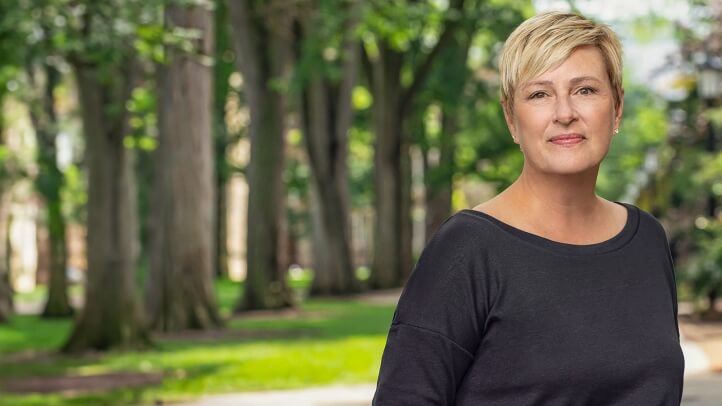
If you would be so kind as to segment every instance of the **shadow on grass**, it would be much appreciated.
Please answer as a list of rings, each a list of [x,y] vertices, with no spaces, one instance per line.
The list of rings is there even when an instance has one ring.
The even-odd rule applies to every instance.
[[[309,300],[298,313],[292,316],[277,317],[272,314],[260,317],[239,315],[229,321],[228,327],[232,329],[247,329],[305,331],[314,331],[313,338],[326,339],[336,339],[354,336],[384,335],[388,332],[395,305],[385,305],[369,304],[358,301],[348,301],[327,299]]]
[[[78,405],[108,405],[167,404],[165,403],[187,400],[197,396],[178,389],[183,387],[186,381],[200,381],[211,378],[218,371],[219,366],[215,364],[197,365],[190,369],[184,370],[173,370],[162,373],[121,373],[77,376],[66,378],[65,384],[57,384],[57,391],[49,392],[47,387],[41,388],[26,384],[30,393],[12,393],[20,391],[0,391],[0,406],[8,405],[19,406]],[[111,382],[112,378],[118,381]]]
[[[382,350],[394,310],[394,304],[381,304],[355,299],[311,299],[296,310],[248,313],[228,320],[225,330],[154,336],[158,346],[154,351],[94,354],[83,357],[72,357],[47,353],[61,344],[69,332],[70,320],[42,320],[35,317],[15,317],[10,325],[0,326],[0,343],[3,347],[0,357],[0,380],[28,377],[94,375],[113,373],[162,374],[164,378],[162,384],[140,388],[112,390],[96,394],[0,395],[0,405],[9,405],[148,404],[189,399],[210,394],[253,390],[298,388],[313,385],[373,382],[377,374]],[[8,354],[12,349],[30,351],[24,355]],[[230,289],[237,290],[239,285],[229,285],[225,297],[231,299]]]

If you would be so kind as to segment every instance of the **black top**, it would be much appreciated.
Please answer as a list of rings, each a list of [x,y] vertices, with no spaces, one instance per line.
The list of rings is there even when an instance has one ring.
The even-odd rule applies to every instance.
[[[557,242],[520,230],[479,211],[464,210],[449,218],[425,248],[403,292],[394,315],[382,361],[373,405],[680,405],[682,393],[684,361],[679,341],[674,271],[664,230],[654,217],[631,205],[624,204],[629,215],[622,231],[614,237],[598,244],[578,245]]]

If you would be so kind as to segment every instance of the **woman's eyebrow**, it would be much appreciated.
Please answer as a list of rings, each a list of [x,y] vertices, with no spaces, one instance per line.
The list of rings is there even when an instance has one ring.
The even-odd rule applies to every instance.
[[[579,77],[576,77],[570,80],[571,85],[572,84],[576,84],[580,82],[587,81],[593,81],[600,82],[602,81],[593,76],[583,76]]]
[[[568,82],[574,85],[586,81],[592,81],[601,82],[601,80],[596,77],[592,76],[582,76],[573,78]],[[553,86],[553,82],[549,80],[540,80],[527,82],[521,88],[526,88],[532,86]]]
[[[522,87],[522,88],[526,88],[532,86],[552,86],[554,82],[547,80],[542,80],[538,81],[532,81],[525,83]]]

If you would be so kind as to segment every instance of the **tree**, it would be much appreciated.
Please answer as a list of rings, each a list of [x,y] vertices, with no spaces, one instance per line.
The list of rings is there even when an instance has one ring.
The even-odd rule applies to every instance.
[[[251,144],[251,157],[246,172],[249,189],[247,225],[247,270],[245,290],[236,310],[248,310],[286,307],[293,302],[286,281],[286,271],[279,255],[281,218],[283,214],[281,177],[284,160],[284,121],[285,115],[284,98],[278,82],[283,76],[285,66],[289,56],[290,22],[285,3],[281,1],[236,0],[228,2],[237,65],[244,78],[244,91],[246,95],[251,118],[249,133]]]
[[[233,60],[234,55],[230,41],[230,26],[228,20],[228,12],[225,0],[216,0],[215,19],[214,23],[216,44],[214,71],[214,105],[213,109],[214,117],[214,139],[216,170],[216,222],[215,256],[216,264],[214,268],[218,277],[228,277],[229,273],[228,266],[229,255],[228,250],[228,227],[227,204],[228,198],[226,190],[231,175],[235,168],[229,164],[227,157],[228,149],[238,141],[240,134],[231,134],[226,124],[227,104],[231,89],[229,81],[231,75],[234,71]]]
[[[488,176],[487,170],[478,164],[485,159],[500,167],[504,165],[504,154],[518,154],[518,147],[512,143],[507,131],[496,92],[496,84],[489,79],[496,70],[495,61],[499,46],[515,27],[524,20],[530,6],[529,2],[519,1],[499,3],[476,1],[468,1],[460,21],[441,57],[444,63],[435,65],[423,92],[417,99],[415,110],[423,109],[423,113],[415,116],[424,122],[417,124],[423,128],[412,138],[421,147],[424,171],[426,240],[430,239],[433,234],[452,213],[452,192],[455,177],[473,175],[503,187],[512,182],[518,172],[513,170],[515,176],[503,182]],[[463,154],[471,165],[462,165],[458,162],[459,144],[464,144]],[[477,56],[472,62],[469,54],[473,50]],[[424,124],[430,121],[434,123],[430,126]]]
[[[9,187],[12,178],[8,172],[7,151],[5,145],[4,122],[2,114],[0,114],[0,323],[7,322],[13,311],[13,292],[10,281],[10,273],[8,257],[8,227],[10,199]],[[4,91],[0,90],[0,109],[4,101]],[[0,77],[0,85],[4,84]],[[5,89],[5,86],[0,86],[1,89]]]
[[[164,10],[168,28],[195,32],[194,50],[190,53],[167,47],[168,63],[160,68],[159,83],[160,100],[159,107],[159,143],[156,151],[153,242],[149,284],[147,291],[147,305],[151,326],[160,330],[204,329],[219,326],[221,322],[217,309],[213,284],[215,199],[212,121],[212,70],[204,60],[213,54],[213,14],[204,6],[184,6],[171,4]]]
[[[38,173],[35,179],[35,187],[42,200],[44,206],[43,221],[38,226],[47,229],[48,235],[45,253],[49,267],[48,292],[42,317],[66,317],[73,314],[68,295],[68,280],[66,272],[67,249],[66,240],[66,224],[62,208],[61,192],[65,176],[58,166],[56,140],[59,129],[59,118],[57,113],[55,92],[62,79],[62,75],[59,69],[59,50],[53,43],[60,28],[55,20],[59,16],[49,2],[37,2],[35,11],[26,3],[18,6],[23,19],[31,25],[35,35],[28,35],[30,39],[24,46],[23,56],[28,90],[24,91],[24,98],[29,108],[30,119],[35,131],[37,145],[36,158]]]
[[[448,45],[464,11],[465,0],[451,0],[436,42],[433,46],[414,61],[403,52],[392,33],[386,31],[394,17],[402,16],[413,7],[409,4],[372,2],[374,20],[369,22],[379,33],[377,41],[366,45],[366,69],[374,98],[373,111],[376,137],[374,163],[374,181],[376,217],[374,232],[374,260],[372,272],[372,285],[376,288],[389,288],[399,286],[412,269],[410,170],[409,148],[410,142],[408,131],[404,126],[404,118],[408,116],[414,100],[443,49]],[[408,81],[401,80],[409,64],[411,73]],[[424,6],[414,3],[415,8]]]
[[[108,103],[118,104],[128,99],[134,72],[133,64],[130,59],[111,68],[115,73],[113,80],[101,78],[98,66],[77,61],[75,66],[82,111],[82,120],[86,143],[86,158],[88,163],[87,256],[88,265],[84,307],[69,339],[64,346],[65,351],[78,351],[88,349],[105,350],[116,347],[135,347],[147,345],[148,339],[141,316],[135,285],[137,222],[135,181],[133,176],[132,151],[124,147],[123,138],[128,129],[127,114],[123,107],[112,110],[104,107]]]
[[[702,316],[706,318],[719,319],[721,314],[715,307],[722,292],[722,246],[719,242],[722,234],[719,212],[719,198],[722,194],[721,157],[719,150],[719,129],[722,125],[722,109],[719,96],[712,98],[702,93],[703,69],[719,69],[719,61],[722,56],[722,3],[718,0],[694,1],[695,17],[688,21],[674,23],[675,35],[680,43],[678,54],[668,56],[666,66],[659,68],[659,73],[678,73],[680,85],[677,90],[684,90],[680,97],[667,101],[667,121],[661,120],[659,110],[640,114],[632,130],[642,128],[648,131],[650,121],[665,130],[663,139],[656,133],[650,133],[638,143],[636,133],[622,148],[647,147],[647,151],[636,152],[639,169],[627,190],[626,197],[635,199],[636,204],[663,220],[669,235],[670,247],[679,275],[678,281],[686,286],[693,299],[706,298],[706,308]],[[626,121],[621,130],[621,134],[629,134]],[[644,108],[639,110],[644,113],[648,104],[640,100]],[[625,95],[625,112],[627,103]]]
[[[140,77],[140,69],[135,51],[132,47],[131,33],[114,31],[120,18],[133,23],[141,20],[137,17],[141,4],[130,0],[97,2],[75,2],[61,6],[70,27],[78,27],[78,31],[70,32],[76,49],[68,51],[68,58],[73,67],[78,88],[84,137],[85,137],[88,178],[87,237],[87,280],[84,306],[63,349],[72,352],[90,349],[100,350],[141,347],[148,344],[149,338],[141,315],[135,280],[137,233],[136,187],[133,172],[133,151],[124,146],[124,137],[130,133],[126,104]]]
[[[463,94],[469,78],[468,55],[476,29],[476,19],[468,18],[451,37],[447,48],[442,51],[442,58],[446,63],[436,65],[431,83],[439,108],[439,133],[435,145],[431,147],[421,148],[424,167],[425,201],[425,234],[427,242],[451,213],[452,201],[453,178],[456,171],[455,159],[457,134],[462,130],[461,115],[464,99]]]
[[[61,78],[61,74],[58,69],[47,62],[43,62],[36,66],[32,63],[28,63],[27,74],[31,88],[36,94],[30,97],[30,118],[35,130],[38,147],[36,159],[39,168],[35,184],[45,206],[45,225],[48,230],[49,266],[48,294],[42,317],[66,317],[73,314],[73,309],[70,305],[68,294],[68,280],[66,272],[67,247],[66,242],[66,225],[62,210],[61,192],[64,176],[57,164],[57,155],[56,138],[58,130],[58,121],[54,92]],[[49,29],[45,28],[45,39],[50,37]]]
[[[25,9],[9,3],[0,3],[0,38],[4,39],[0,43],[0,323],[7,321],[13,312],[13,293],[10,278],[8,243],[8,226],[10,202],[10,189],[17,175],[16,165],[6,147],[5,131],[4,102],[8,92],[8,83],[17,77],[24,57],[24,49],[23,45],[27,31]]]
[[[347,164],[348,150],[348,134],[352,121],[352,92],[357,81],[360,49],[354,34],[359,18],[360,8],[357,2],[343,4],[333,1],[313,1],[300,17],[299,40],[301,52],[296,72],[302,88],[300,105],[305,145],[310,164],[316,203],[312,213],[314,217],[314,277],[311,294],[342,294],[357,291],[359,286],[355,276],[350,247],[350,232],[348,176]],[[323,56],[335,52],[337,56]]]

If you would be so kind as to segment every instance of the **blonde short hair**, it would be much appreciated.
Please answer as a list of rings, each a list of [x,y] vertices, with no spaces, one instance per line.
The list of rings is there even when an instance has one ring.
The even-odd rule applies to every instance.
[[[501,100],[508,113],[512,113],[515,88],[522,82],[535,77],[562,64],[576,48],[583,46],[596,46],[601,52],[605,62],[607,72],[614,94],[615,106],[619,106],[623,94],[622,87],[622,51],[620,42],[617,36],[610,28],[603,24],[596,23],[578,14],[554,11],[540,14],[525,21],[514,30],[505,43],[499,59],[501,90]]]

